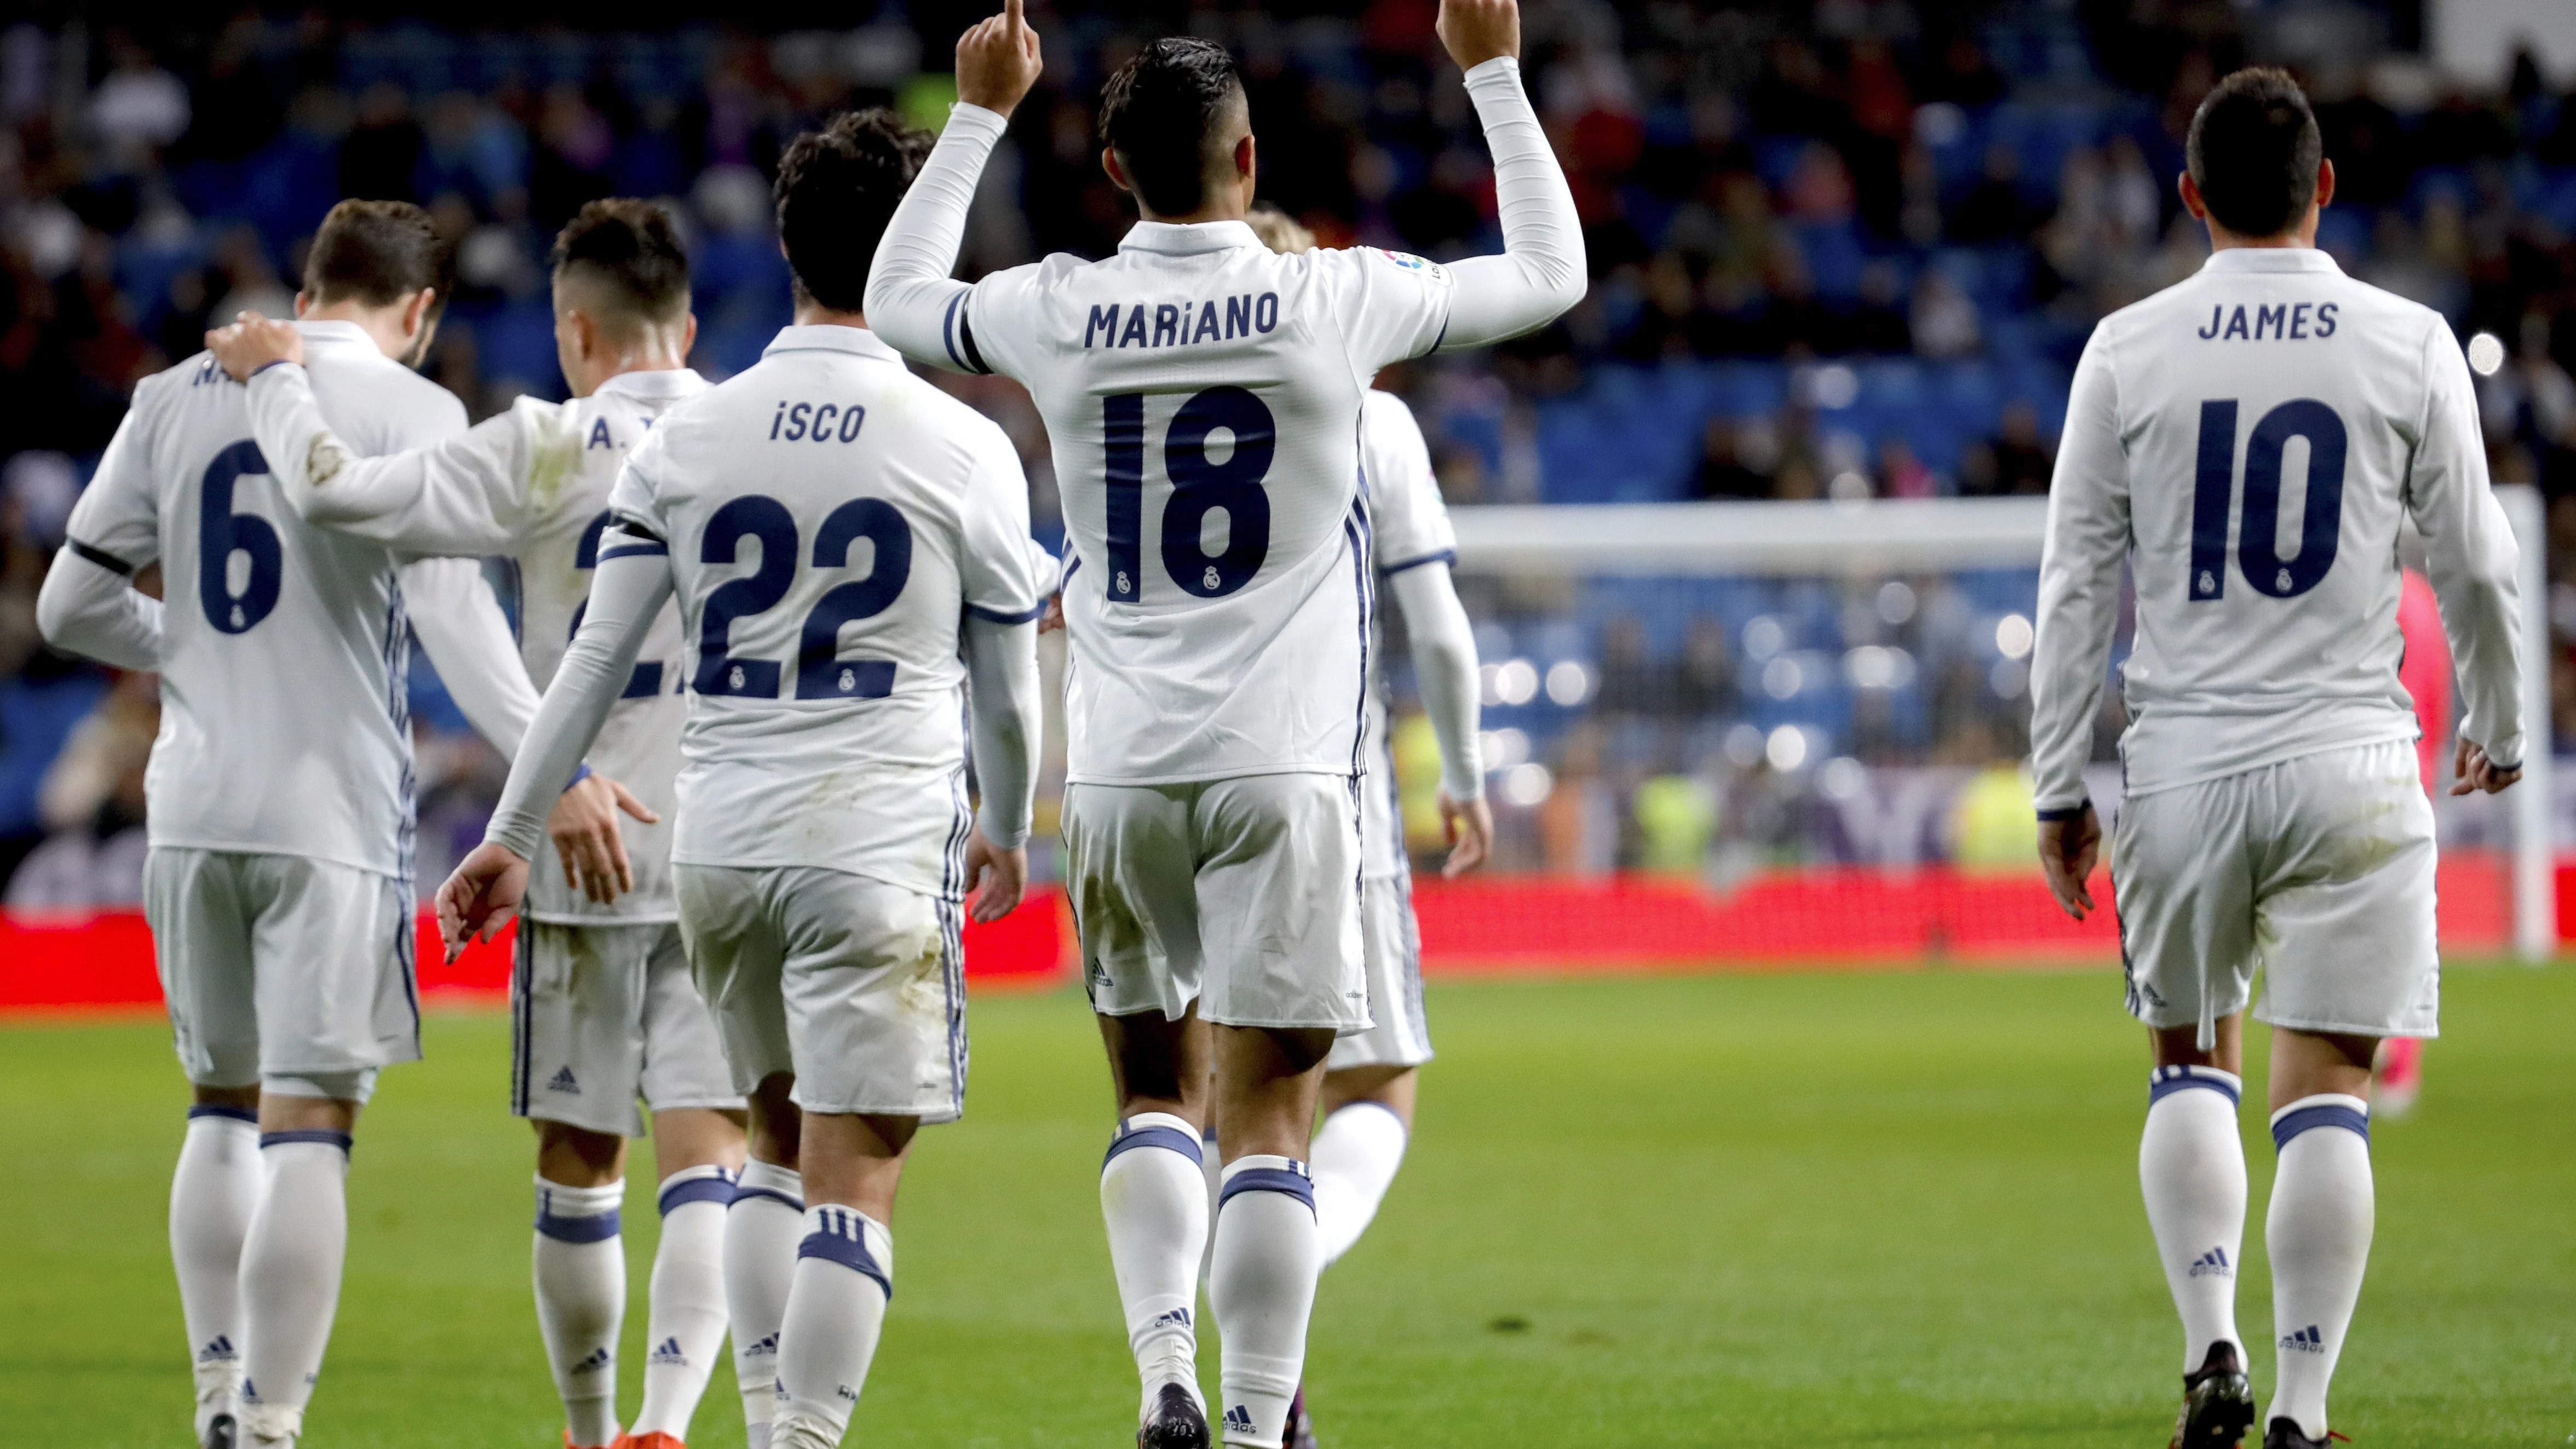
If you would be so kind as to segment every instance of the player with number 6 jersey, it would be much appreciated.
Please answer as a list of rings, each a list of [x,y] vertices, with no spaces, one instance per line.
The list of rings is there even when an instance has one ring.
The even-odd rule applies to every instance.
[[[353,1128],[381,1067],[420,1055],[414,970],[413,785],[407,677],[414,628],[467,716],[504,749],[535,702],[497,603],[471,560],[431,558],[308,526],[285,505],[273,461],[255,442],[242,387],[204,355],[143,381],[70,525],[39,599],[39,625],[56,646],[161,677],[161,726],[147,770],[146,910],[178,1055],[195,1092],[171,1194],[171,1245],[197,1370],[197,1441],[274,1448],[298,1436],[335,1311],[346,1234],[345,1185]],[[449,287],[449,257],[423,210],[406,203],[347,201],[334,208],[313,240],[294,328],[313,356],[314,397],[354,451],[369,455],[432,443],[465,430],[462,404],[406,365],[426,351]],[[157,562],[167,605],[134,590],[133,575]]]
[[[2099,323],[2078,365],[2050,499],[2033,676],[2033,756],[2042,863],[2060,905],[2081,919],[2101,831],[2083,779],[2128,565],[2135,582],[2136,643],[2120,674],[2131,721],[2121,743],[2124,789],[2112,843],[2129,1011],[2147,1026],[2156,1063],[2139,1164],[2149,1215],[2185,1333],[2185,1397],[2172,1444],[2232,1447],[2256,1415],[2233,1302],[2247,1187],[2237,1117],[2245,1010],[2273,1026],[2269,1083],[2278,1166],[2267,1221],[2280,1371],[2264,1437],[2267,1449],[2324,1449],[2327,1386],[2354,1310],[2373,1227],[2367,1084],[2379,1040],[2436,1034],[2435,827],[2412,748],[2419,726],[2401,679],[2399,530],[2417,530],[2461,682],[2457,793],[2510,787],[2527,743],[2515,644],[2517,546],[2489,483],[2476,396],[2462,350],[2442,315],[2345,276],[2314,238],[2335,181],[2308,101],[2284,71],[2247,69],[2222,81],[2192,119],[2181,200],[2207,227],[2214,253],[2196,275]]]
[[[958,44],[959,104],[886,237],[867,289],[872,324],[916,362],[1022,382],[1048,428],[1067,524],[1062,610],[1070,643],[1065,861],[1089,990],[1112,1060],[1121,1121],[1103,1166],[1102,1201],[1142,1390],[1140,1446],[1194,1449],[1210,1432],[1195,1373],[1195,1283],[1209,1221],[1200,1178],[1212,1056],[1225,1162],[1209,1261],[1210,1301],[1224,1335],[1222,1436],[1231,1444],[1280,1445],[1302,1365],[1318,1252],[1307,1150],[1324,1058],[1334,1037],[1367,1028],[1357,810],[1374,586],[1360,437],[1362,398],[1383,365],[1442,349],[1482,346],[1541,327],[1579,300],[1585,283],[1580,227],[1566,182],[1521,86],[1513,0],[1446,0],[1437,23],[1492,143],[1505,254],[1445,266],[1376,248],[1273,254],[1246,223],[1256,172],[1252,116],[1231,56],[1187,37],[1151,41],[1103,88],[1102,166],[1136,201],[1140,219],[1107,260],[1055,256],[966,285],[949,279],[983,164],[1042,65],[1017,0]]]

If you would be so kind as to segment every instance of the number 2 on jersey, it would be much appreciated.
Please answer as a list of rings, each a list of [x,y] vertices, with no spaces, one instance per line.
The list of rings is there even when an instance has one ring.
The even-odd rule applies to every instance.
[[[2237,560],[2248,583],[2264,595],[2287,599],[2310,591],[2326,576],[2337,556],[2348,438],[2344,423],[2329,405],[2313,399],[2298,399],[2275,406],[2256,423],[2247,444],[2243,511],[2238,533]],[[2196,603],[2224,597],[2228,524],[2233,482],[2238,399],[2203,401],[2198,438],[2188,599]],[[2305,438],[2309,451],[2300,543],[2294,558],[2283,560],[2277,550],[2284,454],[2291,438]]]
[[[1202,390],[1181,404],[1165,436],[1165,470],[1174,488],[1163,514],[1159,544],[1164,571],[1186,592],[1201,598],[1223,597],[1248,584],[1266,558],[1270,526],[1269,498],[1262,484],[1277,448],[1274,419],[1266,404],[1248,389],[1229,385]],[[1116,602],[1140,602],[1145,429],[1143,393],[1123,393],[1103,399],[1109,597]],[[1214,555],[1206,552],[1202,536],[1207,516],[1221,509],[1227,516],[1226,546]],[[1207,443],[1219,428],[1232,433],[1231,453],[1221,462],[1209,461]]]
[[[800,629],[796,699],[883,698],[893,693],[895,661],[838,659],[840,627],[880,614],[900,597],[911,569],[912,533],[902,513],[885,500],[866,498],[844,502],[825,518],[815,537],[813,567],[846,569],[851,545],[863,537],[875,546],[868,574],[834,587],[817,600]],[[777,499],[747,494],[728,501],[711,515],[701,540],[700,562],[731,565],[744,538],[757,540],[761,552],[757,570],[713,589],[702,607],[698,665],[690,686],[699,694],[777,698],[783,669],[778,661],[731,656],[729,649],[732,624],[777,607],[793,584],[797,567],[798,531],[793,515]]]
[[[596,569],[602,534],[612,519],[612,513],[603,509],[585,528],[577,544],[575,566],[578,571],[588,572]],[[658,661],[643,661],[636,665],[620,698],[652,698],[661,692],[664,665]],[[567,640],[577,635],[586,613],[587,597],[573,611],[567,633]]]

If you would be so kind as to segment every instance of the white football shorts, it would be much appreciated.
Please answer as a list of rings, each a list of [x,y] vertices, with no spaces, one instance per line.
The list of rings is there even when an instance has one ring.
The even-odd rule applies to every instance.
[[[1373,1025],[1365,1031],[1337,1039],[1327,1059],[1328,1071],[1365,1067],[1418,1067],[1433,1058],[1423,1001],[1418,930],[1411,904],[1409,874],[1366,877],[1362,887],[1364,966]]]
[[[401,879],[304,856],[155,846],[147,854],[144,876],[145,907],[178,1057],[192,1084],[214,1087],[261,1085],[287,1093],[366,1101],[376,1068],[420,1057],[418,1008],[414,974],[415,922],[411,893]]]
[[[1357,799],[1349,777],[1293,772],[1171,785],[1070,784],[1066,789],[1061,822],[1066,887],[1081,937],[1087,987],[1095,1012],[1116,1017],[1154,1011],[1176,1021],[1197,1001],[1204,1020],[1236,1026],[1364,1031],[1371,1023],[1362,960]]]
[[[699,990],[713,1015],[736,1092],[747,1094],[775,1072],[795,1073],[794,1101],[807,1112],[917,1116],[927,1123],[951,1122],[961,1114],[968,1055],[959,905],[870,878],[822,867],[724,867],[674,863],[682,931]]]
[[[2112,861],[2130,1012],[2156,1029],[2211,1022],[2246,1008],[2254,973],[2263,970],[2265,991],[2256,1018],[2282,1028],[2382,1037],[2438,1035],[2434,820],[2410,740],[2328,751],[2124,801],[2113,835]]]
[[[693,1107],[741,1112],[746,1104],[733,1084],[712,1017],[696,989],[676,924],[567,924],[521,919],[511,986],[513,1054],[512,1113],[615,1135],[641,1136],[646,1128],[637,1102],[653,1112]]]

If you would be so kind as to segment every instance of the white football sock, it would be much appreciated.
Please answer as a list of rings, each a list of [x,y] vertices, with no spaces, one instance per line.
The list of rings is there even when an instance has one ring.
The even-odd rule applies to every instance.
[[[1371,1099],[1351,1101],[1327,1116],[1313,1138],[1310,1152],[1315,1208],[1323,1263],[1329,1267],[1356,1243],[1377,1212],[1401,1164],[1408,1142],[1406,1127],[1394,1110]]]
[[[237,1413],[243,1327],[240,1285],[242,1245],[261,1192],[263,1174],[255,1112],[246,1109],[199,1105],[189,1110],[186,1133],[172,1179],[169,1222],[170,1244],[191,1351],[196,1385],[196,1432],[200,1443],[216,1415]]]
[[[787,1308],[805,1211],[800,1174],[796,1170],[752,1159],[737,1183],[727,1215],[723,1245],[724,1285],[736,1372],[746,1422],[748,1449],[768,1449],[777,1396],[779,1336]]]
[[[1199,1131],[1174,1114],[1140,1113],[1121,1122],[1104,1159],[1099,1192],[1114,1268],[1143,1390],[1140,1417],[1151,1408],[1163,1385],[1178,1382],[1203,1401],[1197,1381],[1194,1319],[1202,1254],[1208,1236],[1209,1208]]]
[[[245,1235],[240,1274],[244,1329],[241,1427],[246,1438],[291,1439],[297,1436],[327,1347],[343,1270],[347,1234],[345,1185],[351,1141],[349,1134],[320,1128],[262,1134],[263,1188]]]
[[[778,1352],[778,1404],[771,1449],[837,1449],[861,1393],[880,1336],[890,1292],[893,1257],[888,1229],[852,1207],[824,1204],[806,1211]]]
[[[1222,1339],[1221,1395],[1224,1408],[1220,1432],[1225,1443],[1277,1448],[1283,1441],[1288,1411],[1301,1379],[1306,1337],[1321,1260],[1311,1180],[1305,1165],[1287,1157],[1254,1154],[1226,1165],[1217,1222],[1209,1294]]]
[[[628,1431],[637,1436],[659,1432],[684,1441],[728,1328],[722,1257],[728,1205],[734,1192],[733,1175],[722,1167],[710,1165],[684,1169],[662,1179],[657,1198],[662,1221],[651,1280],[643,1402]]]
[[[622,1181],[593,1188],[564,1187],[539,1176],[535,1181],[537,1210],[532,1253],[532,1275],[539,1327],[566,1418],[570,1443],[578,1449],[608,1445],[616,1436],[616,1357],[625,1300],[625,1265],[621,1234]]]
[[[2214,1342],[2234,1344],[2240,1368],[2251,1368],[2234,1319],[2234,1297],[2247,1197],[2247,1176],[2237,1118],[2242,1082],[2235,1075],[2209,1067],[2169,1066],[2152,1072],[2150,1104],[2141,1138],[2139,1172],[2147,1212],[2185,1336],[2185,1374],[2199,1370]]]
[[[2278,1356],[2276,1393],[2262,1421],[2290,1417],[2308,1437],[2322,1439],[2327,1431],[2326,1393],[2357,1301],[2374,1227],[2374,1185],[2368,1149],[2367,1103],[2353,1095],[2319,1094],[2295,1101],[2272,1115],[2278,1162],[2267,1220],[2267,1244],[2272,1267]]]

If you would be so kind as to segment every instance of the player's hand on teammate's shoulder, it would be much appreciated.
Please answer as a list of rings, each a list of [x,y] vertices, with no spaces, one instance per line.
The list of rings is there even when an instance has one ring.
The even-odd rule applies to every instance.
[[[1489,804],[1482,797],[1460,803],[1443,788],[1437,798],[1445,841],[1450,845],[1450,853],[1440,870],[1444,879],[1455,879],[1483,864],[1490,855],[1493,826]]]
[[[502,844],[487,840],[474,848],[440,887],[435,902],[447,961],[454,962],[470,941],[490,939],[511,918],[525,896],[530,864]]]
[[[548,829],[562,863],[567,885],[580,889],[594,903],[607,904],[634,888],[632,870],[616,817],[622,812],[650,825],[660,817],[634,797],[621,783],[592,773],[565,790],[549,813]]]
[[[1435,30],[1454,61],[1465,71],[1497,57],[1518,57],[1520,50],[1520,15],[1517,0],[1441,0]]]
[[[1025,21],[1021,0],[1006,0],[1005,10],[970,27],[960,36],[956,49],[956,77],[959,100],[1007,116],[1034,85],[1043,67],[1038,35]]]
[[[2523,773],[2519,767],[2501,768],[2488,757],[2483,746],[2465,736],[2458,738],[2455,754],[2455,781],[2449,793],[2458,796],[2479,792],[2498,793],[2517,782]]]
[[[1021,904],[1028,874],[1025,846],[1005,850],[993,845],[979,827],[970,835],[965,862],[966,877],[972,896],[968,913],[977,923],[989,923],[1000,919]]]
[[[300,332],[289,322],[267,319],[257,312],[247,311],[237,314],[237,321],[206,333],[204,342],[226,373],[236,381],[246,382],[255,371],[274,362],[304,362],[304,350]]]
[[[2080,922],[2096,907],[2089,890],[2089,878],[2098,859],[2102,834],[2099,817],[2088,800],[2074,818],[2039,821],[2039,853],[2050,891],[2065,913]]]

